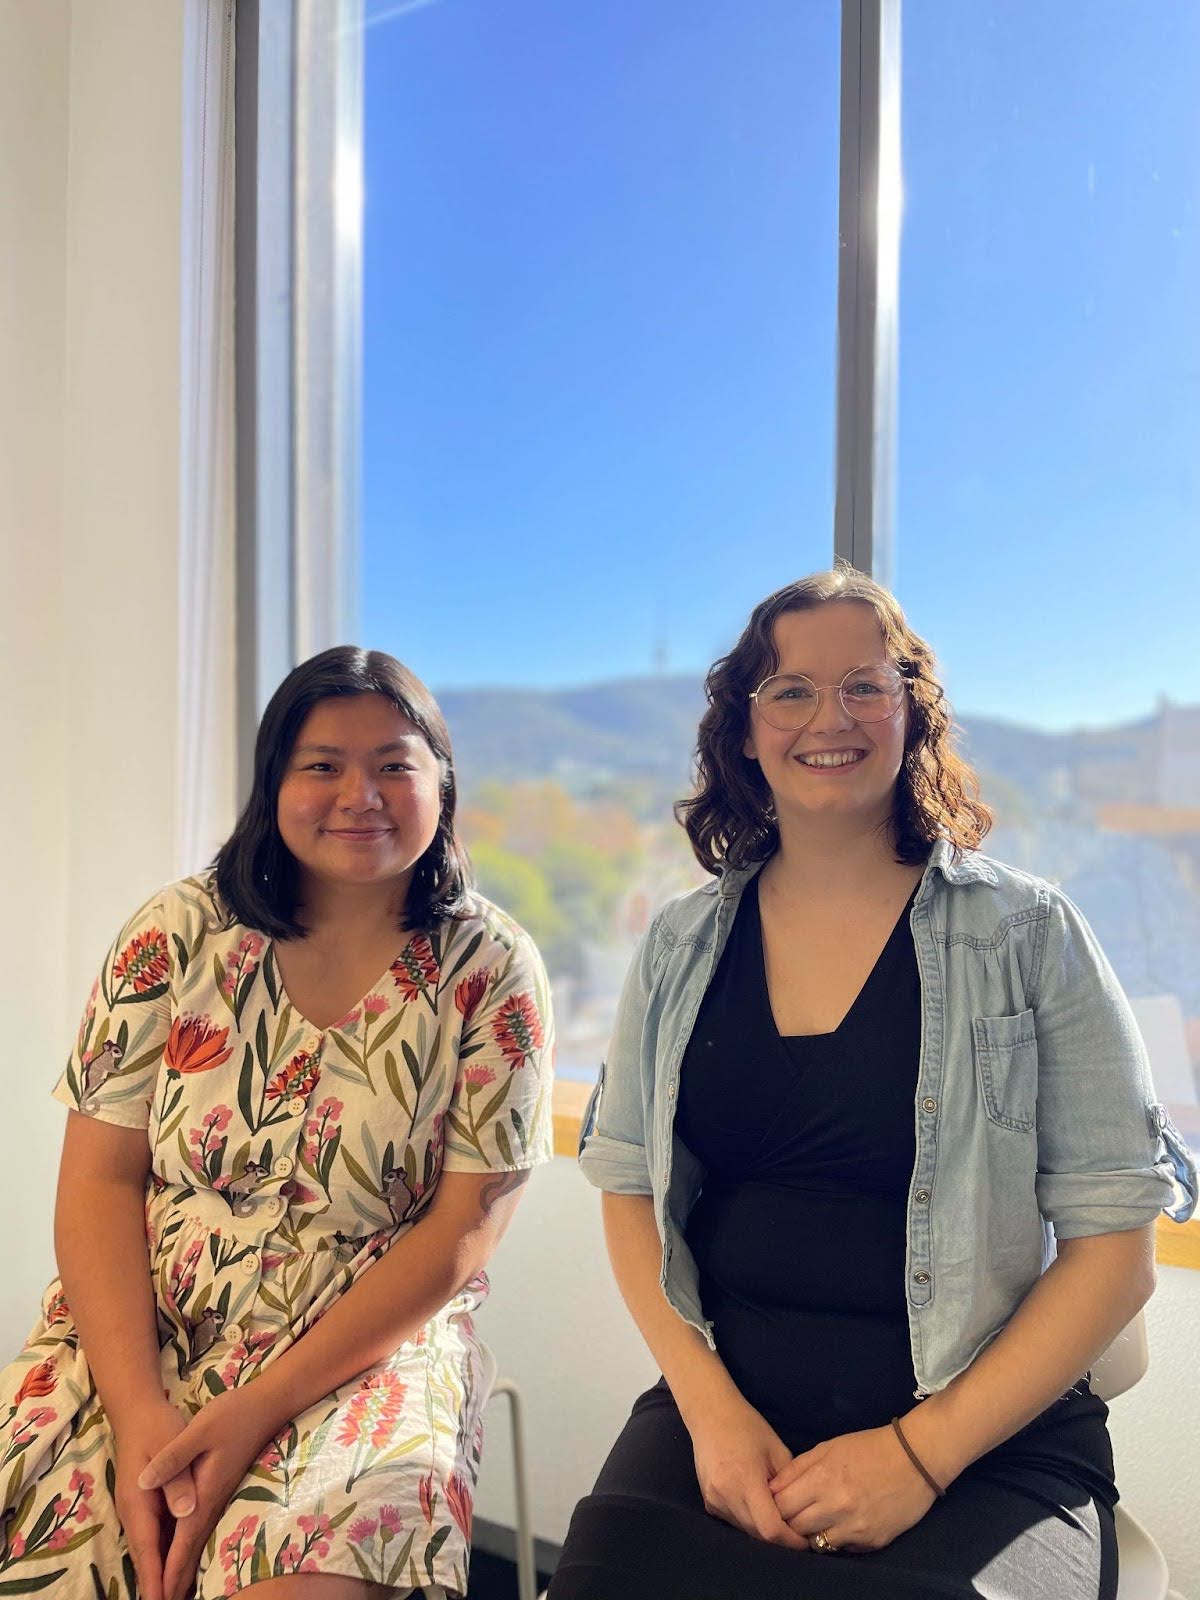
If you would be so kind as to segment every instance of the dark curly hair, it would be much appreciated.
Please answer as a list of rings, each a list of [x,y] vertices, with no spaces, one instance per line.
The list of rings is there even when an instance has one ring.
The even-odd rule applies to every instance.
[[[767,860],[778,848],[779,838],[768,786],[758,763],[742,753],[749,730],[749,695],[779,667],[772,629],[779,616],[836,601],[861,601],[873,607],[890,659],[905,681],[909,710],[903,762],[897,779],[891,825],[896,858],[907,865],[924,861],[934,840],[946,837],[959,851],[976,848],[993,823],[992,812],[980,799],[977,775],[953,748],[954,728],[931,648],[909,626],[893,594],[845,562],[832,570],[816,573],[779,589],[757,605],[735,647],[711,667],[704,684],[708,706],[699,726],[694,793],[676,804],[675,817],[685,828],[700,866],[714,875],[727,867],[742,868]]]
[[[370,693],[384,696],[418,729],[438,761],[440,772],[440,810],[436,836],[413,870],[403,920],[403,928],[430,931],[438,921],[461,916],[471,880],[469,859],[455,832],[456,784],[449,734],[440,710],[428,688],[405,665],[386,653],[338,645],[297,666],[275,691],[264,713],[257,734],[251,794],[232,834],[214,859],[218,892],[237,921],[278,938],[302,938],[306,931],[296,918],[299,888],[298,865],[278,831],[277,810],[280,786],[298,734],[310,710],[322,700]]]

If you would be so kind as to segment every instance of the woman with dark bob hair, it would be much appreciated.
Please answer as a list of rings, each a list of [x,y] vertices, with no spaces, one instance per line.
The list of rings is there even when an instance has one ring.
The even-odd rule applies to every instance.
[[[1093,1600],[1115,1594],[1114,1481],[1103,1403],[1090,1392],[1086,1370],[1152,1292],[1154,1220],[1182,1184],[1178,1215],[1195,1204],[1196,1169],[1154,1100],[1144,1052],[1121,989],[1077,908],[1053,886],[979,853],[991,817],[960,755],[931,652],[880,585],[845,566],[790,585],[760,603],[735,648],[709,672],[694,794],[677,811],[711,883],[668,904],[655,919],[628,973],[609,1053],[583,1127],[582,1170],[599,1187],[614,1276],[664,1378],[638,1400],[591,1494],[576,1507],[551,1600],[691,1600],[967,1596]]]
[[[258,734],[252,796],[212,869],[156,893],[122,928],[95,982],[57,1097],[70,1107],[55,1223],[59,1270],[25,1350],[0,1376],[0,1460],[3,1514],[0,1592],[49,1591],[68,1600],[211,1600],[251,1585],[260,1600],[336,1600],[465,1594],[473,1492],[481,1447],[482,1359],[471,1318],[487,1291],[483,1268],[510,1218],[530,1168],[551,1156],[551,1027],[546,978],[534,945],[508,917],[471,890],[467,858],[455,835],[455,779],[448,731],[429,690],[395,659],[377,652],[337,647],[296,668],[272,697]]]

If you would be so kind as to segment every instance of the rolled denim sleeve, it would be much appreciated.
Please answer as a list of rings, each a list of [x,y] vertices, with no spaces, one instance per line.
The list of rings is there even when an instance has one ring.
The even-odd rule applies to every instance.
[[[1052,888],[1041,959],[1034,985],[1038,1070],[1037,1129],[1038,1151],[1037,1196],[1040,1209],[1060,1240],[1132,1229],[1151,1221],[1165,1208],[1180,1221],[1191,1215],[1196,1199],[1196,1165],[1156,1101],[1145,1046],[1121,986],[1084,916],[1066,895]]]
[[[649,1004],[657,945],[656,922],[641,940],[626,975],[618,1005],[609,1051],[586,1109],[581,1129],[579,1165],[590,1182],[602,1190],[622,1194],[653,1194],[653,1184],[646,1145],[647,1128],[652,1126],[653,1086],[653,1048]],[[644,1068],[647,1051],[651,1051],[650,1063]]]

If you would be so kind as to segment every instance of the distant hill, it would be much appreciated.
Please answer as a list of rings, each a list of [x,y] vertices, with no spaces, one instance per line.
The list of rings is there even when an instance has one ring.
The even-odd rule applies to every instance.
[[[702,679],[689,674],[628,678],[563,690],[489,688],[444,690],[438,696],[453,737],[458,768],[466,791],[485,779],[555,778],[571,789],[581,791],[623,780],[648,781],[653,789],[678,794],[686,787],[698,722],[704,706]],[[1014,786],[1033,807],[1058,806],[1074,797],[1150,803],[1163,798],[1148,791],[1149,755],[1161,746],[1162,714],[1110,728],[1049,733],[1012,723],[965,714],[959,721],[960,749],[983,777],[985,799],[989,778]],[[1177,744],[1182,727],[1195,728],[1196,718],[1170,707],[1172,742]]]

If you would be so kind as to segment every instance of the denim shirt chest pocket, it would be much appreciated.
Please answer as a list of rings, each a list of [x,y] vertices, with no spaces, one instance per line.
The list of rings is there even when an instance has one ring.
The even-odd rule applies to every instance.
[[[1019,1132],[1031,1132],[1035,1126],[1038,1076],[1038,1054],[1033,1011],[1028,1009],[1013,1015],[975,1017],[973,1021],[974,1054],[977,1073],[988,1117],[995,1124]]]

